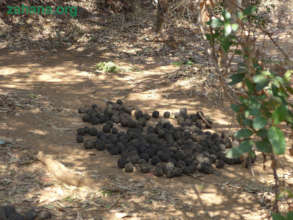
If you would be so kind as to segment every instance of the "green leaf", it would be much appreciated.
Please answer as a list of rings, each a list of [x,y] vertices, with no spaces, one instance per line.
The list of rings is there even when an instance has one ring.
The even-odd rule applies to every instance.
[[[231,106],[230,106],[233,111],[235,112],[239,112],[240,108],[240,105],[236,104],[231,104]]]
[[[250,119],[244,119],[243,121],[243,125],[246,126],[250,127],[251,128],[253,124],[253,121]]]
[[[256,83],[261,83],[265,81],[267,79],[266,76],[259,74],[257,76],[256,74],[253,78],[253,82]]]
[[[231,26],[233,31],[237,31],[239,26],[238,24],[232,24]]]
[[[216,18],[212,18],[211,22],[210,23],[211,27],[213,28],[217,28],[222,26],[223,24],[223,23],[220,19]]]
[[[230,158],[239,158],[242,154],[250,152],[253,146],[253,142],[250,140],[246,141],[243,141],[238,147],[234,147],[229,150],[226,154],[227,157]]]
[[[231,19],[231,13],[227,11],[224,11],[224,16],[225,20],[227,20]]]
[[[252,107],[251,109],[250,107],[250,112],[249,110],[250,115],[255,116],[261,115],[260,114],[259,108]]]
[[[289,82],[292,74],[293,72],[293,70],[289,70],[285,72],[287,73],[284,74],[284,79]]]
[[[261,152],[266,153],[272,153],[272,146],[268,140],[262,140],[264,141],[259,141],[254,144],[256,144],[256,148]]]
[[[273,152],[276,154],[284,154],[286,145],[285,142],[285,138],[283,133],[279,128],[272,126],[268,131],[268,138],[273,148]]]
[[[293,88],[291,87],[289,86],[291,85],[287,86],[286,87],[286,88],[290,94],[293,94]]]
[[[291,211],[287,213],[287,220],[292,220],[293,218],[293,211]]]
[[[240,49],[236,49],[235,52],[235,54],[240,55],[242,55],[242,51]]]
[[[282,85],[286,83],[285,82],[283,78],[279,76],[277,76],[273,79],[278,83],[280,84],[278,85]]]
[[[249,81],[251,80],[245,79],[245,83],[248,89],[249,93],[253,93],[254,91],[254,85]]]
[[[227,39],[226,37],[221,40],[221,45],[225,52],[228,52],[229,49],[232,44],[232,42],[228,37]]]
[[[226,38],[229,34],[230,36],[230,34],[232,31],[232,27],[230,23],[225,23],[224,28],[224,30],[225,32],[224,31]]]
[[[260,73],[264,76],[272,76],[272,73],[269,71],[263,71]]]
[[[247,118],[249,117],[250,113],[250,112],[251,111],[248,110],[244,111],[244,117]]]
[[[251,137],[250,136],[254,133],[248,129],[244,128],[240,130],[235,133],[235,137],[238,139]]]
[[[275,213],[273,213],[272,216],[273,220],[286,220],[285,217],[284,218],[281,214]]]
[[[213,35],[211,34],[205,34],[206,37],[208,41],[211,41],[213,39]]]
[[[272,114],[272,116],[274,124],[278,124],[283,121],[287,118],[288,113],[287,109],[285,105],[280,105]]]
[[[259,136],[263,138],[267,138],[267,130],[263,128],[264,129],[260,129],[260,130],[256,132],[257,136]]]
[[[244,17],[244,13],[241,11],[240,10],[237,14],[238,17],[241,21]]]
[[[268,80],[266,76],[261,74],[257,74],[259,75],[255,75],[253,78],[253,82],[256,83],[256,90],[259,91],[261,90],[269,84],[270,80]]]
[[[272,94],[275,96],[279,95],[278,94],[278,87],[276,85],[272,84]]]
[[[245,76],[245,74],[241,73],[239,74],[235,74],[230,77],[232,81],[228,83],[230,84],[228,85],[234,85],[242,81],[243,81],[243,80]]]
[[[258,116],[254,118],[252,123],[253,127],[255,130],[259,130],[263,128],[264,128],[267,123],[267,121],[264,117],[260,116]]]
[[[255,12],[256,12],[257,9],[256,6],[250,6],[248,7],[244,10],[243,11],[244,14],[249,16],[253,14]]]

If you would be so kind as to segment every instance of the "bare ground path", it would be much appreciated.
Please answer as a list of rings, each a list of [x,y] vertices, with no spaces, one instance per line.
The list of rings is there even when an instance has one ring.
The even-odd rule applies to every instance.
[[[0,67],[1,76],[0,89],[2,95],[8,94],[12,103],[10,107],[15,109],[9,113],[1,113],[0,137],[10,141],[6,146],[0,147],[1,154],[0,171],[0,203],[11,203],[19,205],[19,210],[26,210],[32,205],[51,211],[55,219],[88,219],[118,219],[124,217],[128,219],[263,219],[268,213],[265,206],[261,206],[257,195],[261,192],[270,191],[269,183],[265,188],[242,167],[236,166],[226,168],[213,175],[167,179],[157,178],[151,175],[127,174],[116,168],[116,160],[105,152],[87,151],[75,142],[75,129],[83,125],[77,112],[77,108],[85,104],[101,103],[106,99],[113,99],[122,98],[146,111],[150,111],[155,108],[161,111],[166,110],[176,111],[180,107],[185,106],[191,111],[202,110],[215,121],[217,129],[224,130],[230,127],[231,119],[228,108],[218,107],[207,100],[195,95],[190,97],[184,93],[179,93],[180,89],[171,83],[165,82],[161,76],[174,71],[174,66],[155,67],[150,70],[133,71],[127,70],[117,74],[92,74],[90,69],[97,61],[106,59],[104,54],[93,55],[92,51],[77,53],[62,51],[54,54],[35,52],[21,53],[2,51],[0,63],[5,64]],[[51,155],[69,167],[93,178],[97,185],[91,189],[65,186],[55,180],[40,162],[35,161],[33,156],[40,150]],[[269,171],[260,171],[261,163],[255,169],[257,176],[264,181],[271,178]],[[129,65],[121,63],[121,67]]]

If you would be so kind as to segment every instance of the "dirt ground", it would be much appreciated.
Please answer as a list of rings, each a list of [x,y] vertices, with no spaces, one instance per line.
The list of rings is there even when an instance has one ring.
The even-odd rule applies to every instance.
[[[7,49],[5,40],[0,43],[0,140],[6,140],[6,144],[0,145],[0,204],[14,204],[19,212],[23,212],[33,207],[39,210],[49,210],[53,215],[52,219],[85,219],[89,220],[100,219],[179,219],[256,220],[269,218],[271,209],[273,177],[268,165],[264,171],[260,156],[253,169],[254,175],[248,170],[239,165],[226,167],[211,175],[196,174],[191,177],[184,177],[169,179],[156,177],[151,174],[144,175],[137,172],[125,173],[116,167],[117,159],[106,152],[100,152],[93,150],[85,150],[75,139],[76,129],[85,125],[81,120],[77,110],[81,106],[95,103],[100,104],[107,100],[121,99],[149,113],[154,110],[177,112],[179,108],[185,107],[191,112],[202,111],[214,121],[214,131],[235,131],[237,127],[228,103],[220,105],[216,102],[217,92],[211,85],[203,84],[202,73],[205,67],[197,67],[196,61],[192,69],[184,69],[184,73],[194,71],[192,78],[184,77],[174,80],[184,67],[173,65],[181,54],[196,57],[198,63],[205,63],[204,44],[199,43],[190,53],[180,44],[179,49],[171,50],[160,43],[152,43],[146,34],[150,32],[146,24],[143,32],[129,36],[128,32],[115,30],[102,32],[97,41],[89,46],[70,46],[66,48],[18,50]],[[57,181],[39,161],[35,160],[35,156],[40,150],[84,176],[92,178],[97,185],[89,187],[77,187],[69,186]],[[281,180],[293,184],[292,158],[287,154],[282,159],[280,174]],[[112,61],[122,70],[117,73],[104,73],[95,71],[95,65],[102,61]],[[287,34],[283,42],[292,47],[292,33]]]

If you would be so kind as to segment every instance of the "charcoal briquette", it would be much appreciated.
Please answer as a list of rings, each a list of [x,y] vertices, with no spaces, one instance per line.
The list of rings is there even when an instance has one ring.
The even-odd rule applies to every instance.
[[[125,166],[129,161],[125,158],[122,157],[118,159],[117,164],[118,168],[123,169]]]
[[[230,158],[224,157],[223,160],[225,163],[230,165],[241,164],[242,162],[240,158]]]
[[[122,100],[118,99],[116,102],[117,104],[122,105],[123,105],[123,104]]]
[[[146,153],[141,153],[140,156],[140,158],[145,160],[146,161],[150,160],[149,159],[149,155]]]
[[[155,168],[153,172],[154,175],[158,177],[160,177],[164,175],[163,168],[161,165],[162,164],[158,164]]]
[[[183,116],[183,118],[187,118],[188,116],[187,112],[187,108],[181,108],[179,111],[179,115]]]
[[[95,117],[92,117],[90,122],[91,122],[92,125],[98,125],[100,122],[99,118]]]
[[[155,118],[159,118],[159,111],[155,111],[152,113],[152,117]]]
[[[104,123],[107,121],[107,117],[103,114],[101,114],[99,118],[99,123],[103,124]]]
[[[77,135],[83,136],[87,134],[87,130],[84,128],[78,128],[77,131]]]
[[[155,165],[159,163],[160,161],[159,157],[157,156],[153,156],[151,160],[152,165]]]
[[[136,128],[137,126],[136,122],[134,120],[130,119],[128,119],[127,124],[128,127],[131,128]]]
[[[105,133],[109,133],[111,130],[111,126],[109,124],[105,124],[103,127],[103,132]]]
[[[151,170],[151,166],[149,164],[145,163],[141,163],[139,167],[140,167],[140,171],[143,173],[149,173]]]
[[[179,177],[183,175],[183,168],[175,167],[173,171],[173,176],[175,177]]]
[[[95,127],[91,127],[91,129],[90,127],[88,132],[90,136],[96,136],[97,134],[97,129]]]
[[[147,132],[148,134],[152,133],[156,132],[155,131],[154,127],[150,126],[147,127]]]
[[[218,169],[223,168],[224,168],[225,164],[225,162],[223,160],[220,159],[216,160],[216,164],[215,162],[216,168],[220,168]]]
[[[113,129],[112,127],[111,133],[114,134],[118,134],[118,129],[114,127]]]
[[[95,142],[90,140],[88,140],[84,142],[84,148],[87,149],[91,149],[95,148]]]
[[[121,153],[125,147],[123,143],[119,142],[121,143],[117,143],[116,145],[118,149],[119,153]]]
[[[165,111],[163,117],[166,118],[170,118],[170,112],[166,111],[166,113]]]
[[[138,121],[138,125],[142,127],[145,127],[146,125],[146,120],[144,118],[140,118]]]
[[[158,154],[159,159],[163,162],[167,162],[171,159],[170,154],[168,151],[159,151]]]
[[[120,123],[120,115],[118,114],[113,114],[112,118],[111,118],[114,123]]]
[[[88,109],[84,107],[80,107],[78,110],[78,113],[82,114],[87,112]]]
[[[195,172],[196,170],[196,165],[194,164],[190,164],[192,165],[186,166],[184,167],[183,172],[184,174],[189,175]]]
[[[76,138],[77,143],[82,143],[84,140],[83,136],[79,135],[77,135]]]
[[[141,110],[137,110],[136,112],[135,110],[135,116],[136,120],[138,120],[143,117],[143,112]]]
[[[95,148],[100,151],[102,151],[106,149],[106,145],[101,141],[99,141],[97,140],[95,144]]]
[[[176,154],[173,154],[173,158],[177,160],[177,161],[182,160],[183,160],[185,156],[183,151],[179,150],[174,153]]]
[[[197,114],[190,114],[190,120],[191,118],[192,122],[196,122],[199,118],[198,118]]]
[[[146,112],[143,116],[145,120],[148,120],[146,121],[150,120],[151,116],[147,113]]]
[[[197,168],[199,172],[206,174],[210,174],[214,173],[213,167],[212,167],[210,163],[204,162],[200,163],[199,163]]]
[[[184,120],[184,125],[187,126],[192,126],[192,124],[193,124],[191,119],[188,118]]]
[[[130,115],[131,114],[132,108],[128,106],[127,107],[124,103],[122,106],[122,111],[123,111],[128,114]]]
[[[119,150],[118,147],[114,146],[112,146],[108,148],[108,152],[112,155],[118,155],[119,154]]]
[[[178,160],[180,161],[176,161],[175,165],[176,167],[184,169],[184,168],[186,165],[184,161],[182,160]]]

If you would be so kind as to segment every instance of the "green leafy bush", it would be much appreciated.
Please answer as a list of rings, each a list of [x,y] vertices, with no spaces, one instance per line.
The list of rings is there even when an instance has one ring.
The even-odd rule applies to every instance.
[[[210,31],[206,36],[210,43],[213,53],[211,54],[215,61],[215,65],[221,79],[229,71],[222,71],[230,68],[234,55],[240,55],[242,59],[238,66],[238,71],[231,76],[230,87],[239,84],[243,90],[238,97],[238,100],[231,105],[232,110],[236,113],[236,117],[241,129],[235,133],[235,138],[239,140],[239,146],[231,148],[227,153],[228,158],[237,158],[244,154],[254,156],[254,150],[271,155],[272,163],[272,168],[274,172],[275,184],[275,199],[274,210],[278,212],[278,202],[279,191],[277,171],[277,155],[284,154],[286,146],[284,133],[280,128],[282,123],[287,124],[289,128],[293,129],[293,120],[292,103],[288,102],[289,96],[293,94],[293,90],[290,83],[292,76],[293,70],[289,70],[285,72],[275,72],[265,67],[258,53],[254,34],[249,35],[244,33],[253,32],[253,27],[263,30],[263,24],[256,23],[257,17],[257,6],[250,6],[247,8],[238,12],[237,19],[232,19],[231,13],[224,9],[220,17],[210,17],[210,21],[206,24],[210,27]],[[274,219],[293,219],[292,213],[288,213],[286,217],[274,213]],[[281,49],[283,56],[285,54]]]
[[[287,213],[288,214],[284,216],[280,214],[275,213],[273,215],[272,213],[273,220],[293,220],[293,212],[291,211]]]
[[[117,73],[121,70],[112,62],[101,62],[96,65],[97,70],[101,71],[105,73]]]

